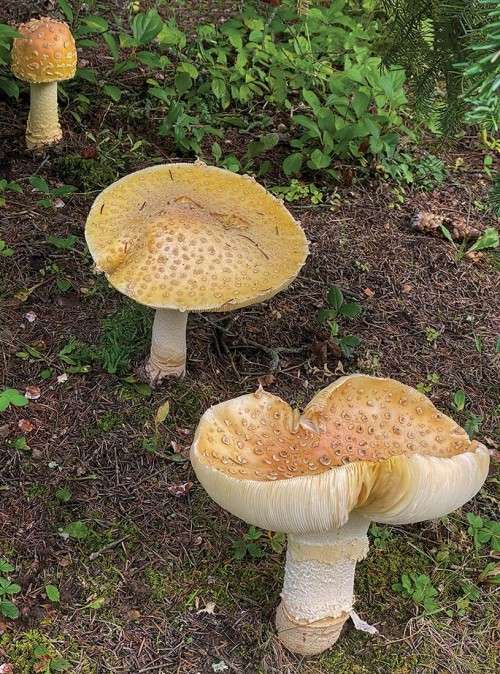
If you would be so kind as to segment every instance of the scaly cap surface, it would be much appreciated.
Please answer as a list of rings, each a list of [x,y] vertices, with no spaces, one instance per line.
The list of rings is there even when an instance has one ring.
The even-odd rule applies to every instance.
[[[489,458],[486,448],[474,441],[450,418],[440,413],[423,394],[394,380],[354,375],[338,380],[317,394],[301,414],[279,398],[263,391],[237,398],[210,408],[200,420],[191,452],[191,458],[196,474],[211,497],[224,508],[248,522],[264,528],[292,533],[327,531],[345,524],[351,511],[355,510],[376,521],[402,524],[441,516],[459,507],[477,492],[487,475]]]
[[[75,75],[77,56],[76,48],[74,39],[67,24],[44,16],[44,18],[33,19],[19,26],[18,30],[24,37],[14,39],[11,54],[11,67],[14,74],[20,80],[34,84],[45,83],[70,79]]]
[[[158,308],[211,311],[228,311],[266,300],[289,285],[298,273],[307,257],[308,247],[304,232],[283,204],[251,178],[197,162],[193,164],[175,164],[154,166],[128,175],[105,189],[94,202],[86,223],[86,240],[98,270],[103,271],[114,287],[142,304]]]

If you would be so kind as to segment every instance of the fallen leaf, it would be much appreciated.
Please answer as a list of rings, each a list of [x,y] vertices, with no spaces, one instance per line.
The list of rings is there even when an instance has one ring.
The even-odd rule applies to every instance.
[[[127,619],[133,621],[139,620],[141,618],[141,614],[137,609],[132,609],[127,612]]]
[[[170,404],[168,400],[160,406],[157,411],[155,417],[155,423],[157,426],[164,422],[168,416],[170,409]]]
[[[174,496],[179,498],[184,496],[192,489],[193,483],[189,481],[184,483],[179,484],[167,485],[167,491]]]
[[[29,323],[33,323],[37,318],[37,316],[35,312],[29,311],[24,316],[24,317]]]
[[[30,386],[26,386],[25,393],[25,397],[30,400],[35,400],[39,399],[41,395],[41,391],[39,386],[33,385],[28,385]]]
[[[412,292],[413,288],[413,287],[411,284],[407,283],[402,286],[402,292],[405,294]]]
[[[67,380],[68,382],[68,375],[65,373],[63,373],[56,378],[57,383],[65,383]]]
[[[65,207],[66,204],[65,203],[61,198],[56,198],[53,203],[55,208],[59,209]]]
[[[18,426],[20,430],[24,433],[28,433],[32,431],[34,429],[34,425],[27,419],[21,418],[18,422]]]
[[[202,614],[204,613],[213,615],[215,611],[215,602],[207,602],[206,607],[197,611],[197,614]]]
[[[275,376],[272,374],[268,374],[261,376],[258,379],[258,384],[264,388],[273,384],[276,380]]]
[[[4,438],[8,437],[10,430],[10,428],[9,424],[5,424],[0,426],[0,437]]]
[[[376,294],[375,293],[371,288],[368,287],[363,290],[364,295],[368,297],[372,297]]]

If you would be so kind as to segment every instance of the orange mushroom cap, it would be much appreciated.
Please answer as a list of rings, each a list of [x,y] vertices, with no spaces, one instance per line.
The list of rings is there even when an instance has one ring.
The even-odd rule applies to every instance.
[[[14,74],[20,80],[34,84],[39,84],[70,79],[74,76],[76,70],[77,56],[75,41],[67,24],[47,17],[33,19],[19,26],[18,30],[24,37],[14,39],[11,54],[11,67]]]

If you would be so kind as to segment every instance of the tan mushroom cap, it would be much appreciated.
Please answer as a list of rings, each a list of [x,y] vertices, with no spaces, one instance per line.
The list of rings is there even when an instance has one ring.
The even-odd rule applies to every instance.
[[[112,285],[121,292],[148,306],[183,310],[228,311],[266,300],[290,284],[304,264],[308,251],[307,241],[302,229],[282,203],[251,178],[197,162],[193,164],[160,165],[132,173],[106,188],[95,200],[87,220],[86,239],[98,270],[104,272]]]
[[[466,433],[450,418],[439,412],[423,394],[394,380],[355,375],[340,379],[317,394],[301,414],[278,397],[262,391],[216,405],[203,415],[197,430],[191,453],[192,462],[199,479],[215,501],[246,521],[267,528],[289,532],[320,531],[344,524],[351,511],[356,509],[379,521],[418,521],[449,512],[469,499],[480,488],[488,469],[489,457],[485,448],[477,442],[471,442]],[[441,479],[440,487],[432,482]]]
[[[20,80],[34,84],[38,84],[71,79],[76,72],[77,54],[74,39],[67,24],[44,16],[44,18],[33,19],[19,26],[18,31],[25,37],[14,39],[11,54],[11,67],[14,74]]]

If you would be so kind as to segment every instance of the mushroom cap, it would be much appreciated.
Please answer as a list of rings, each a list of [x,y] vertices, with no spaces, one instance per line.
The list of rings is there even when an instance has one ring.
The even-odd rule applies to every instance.
[[[198,162],[154,166],[131,174],[110,185],[95,200],[86,222],[86,239],[97,269],[105,273],[109,281],[117,290],[147,306],[182,310],[229,311],[266,300],[288,286],[299,272],[307,257],[308,247],[304,232],[283,204],[268,192],[252,178]]]
[[[191,451],[191,461],[198,478],[214,501],[247,522],[266,529],[298,534],[326,532],[344,525],[353,511],[378,522],[402,524],[430,519],[449,513],[464,504],[480,489],[488,473],[489,455],[486,447],[474,441],[450,418],[439,412],[423,394],[394,380],[355,374],[338,380],[318,393],[301,414],[281,399],[262,390],[216,405],[205,412],[198,426]]]
[[[75,75],[77,56],[75,41],[67,24],[47,17],[38,19],[33,19],[19,26],[18,30],[24,37],[14,39],[11,54],[11,68],[15,76],[20,80],[34,84],[45,83],[70,79]]]

